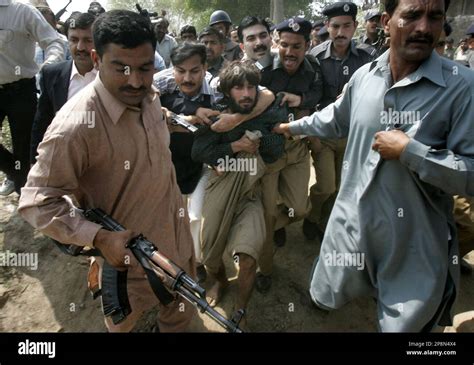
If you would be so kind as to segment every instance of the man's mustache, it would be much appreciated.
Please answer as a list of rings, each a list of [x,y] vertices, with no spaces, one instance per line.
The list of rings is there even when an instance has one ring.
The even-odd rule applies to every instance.
[[[134,92],[145,91],[147,90],[146,87],[143,86],[139,88],[135,88],[130,86],[126,86],[122,87],[118,90],[125,92]]]
[[[241,98],[239,101],[239,103],[253,103],[254,101],[255,100],[249,97],[243,97],[245,98]]]
[[[268,47],[264,45],[260,45],[254,48],[254,52],[263,52],[268,50]]]
[[[339,36],[335,38],[335,40],[339,40],[339,39],[343,40],[347,40],[347,38],[343,36]]]
[[[188,87],[192,87],[196,86],[196,84],[191,82],[186,82],[182,83],[182,86]]]
[[[74,53],[76,54],[74,55],[78,56],[82,55],[83,56],[90,56],[90,53],[89,52],[79,51]]]
[[[409,37],[407,40],[407,43],[417,43],[419,42],[431,44],[435,41],[434,40],[432,36],[428,34],[424,35],[421,35]]]

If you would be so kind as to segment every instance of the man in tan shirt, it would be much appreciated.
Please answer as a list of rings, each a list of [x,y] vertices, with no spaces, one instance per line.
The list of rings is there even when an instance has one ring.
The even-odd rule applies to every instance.
[[[116,10],[105,13],[94,23],[93,32],[95,47],[91,55],[100,72],[95,81],[67,102],[55,117],[38,149],[38,158],[29,175],[26,187],[22,190],[19,212],[27,221],[47,235],[63,243],[94,247],[100,250],[106,261],[117,269],[128,269],[128,292],[132,313],[117,326],[107,316],[106,323],[109,331],[130,331],[143,312],[159,303],[152,291],[142,269],[125,246],[136,231],[142,233],[157,246],[159,250],[191,275],[195,274],[194,257],[187,215],[177,184],[169,149],[169,132],[161,111],[161,105],[155,89],[151,87],[154,71],[154,55],[156,43],[150,21],[134,12]],[[195,311],[190,305],[176,301],[166,306],[160,305],[158,320],[160,331],[182,331],[186,329]],[[76,214],[70,214],[71,209],[64,199],[63,195],[72,195],[83,208],[101,208],[130,230],[123,232],[110,232]]]

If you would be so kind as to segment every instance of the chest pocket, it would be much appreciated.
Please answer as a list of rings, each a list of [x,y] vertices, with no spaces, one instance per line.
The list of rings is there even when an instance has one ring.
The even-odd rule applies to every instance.
[[[14,35],[13,31],[9,29],[5,29],[7,30],[0,30],[0,50],[3,50],[6,46],[9,43],[13,41]]]

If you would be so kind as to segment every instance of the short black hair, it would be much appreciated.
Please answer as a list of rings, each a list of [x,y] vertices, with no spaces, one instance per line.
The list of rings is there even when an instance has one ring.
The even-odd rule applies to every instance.
[[[443,27],[444,29],[444,30],[446,37],[450,36],[453,30],[450,24],[446,22],[445,22]]]
[[[392,16],[399,3],[399,0],[385,0],[384,4],[385,6],[385,11],[391,16]],[[445,4],[445,9],[446,13],[449,7],[450,3],[451,0],[444,0]]]
[[[197,37],[197,32],[195,27],[191,25],[186,25],[181,28],[180,33],[181,37],[184,33],[190,33]]]
[[[214,28],[210,26],[206,26],[199,35],[199,42],[203,36],[216,36],[218,40],[221,44],[224,44],[225,42],[225,37],[221,32]]]
[[[64,25],[64,30],[66,37],[68,34],[68,30],[71,29],[82,29],[84,30],[90,28],[94,22],[96,18],[95,16],[89,13],[74,12],[65,22]]]
[[[195,55],[199,55],[202,65],[206,64],[207,60],[206,47],[201,44],[192,43],[188,42],[184,42],[184,43],[180,45],[172,51],[170,57],[172,62],[174,66],[179,65]]]
[[[113,10],[102,14],[97,18],[93,25],[93,35],[95,48],[99,56],[102,57],[106,46],[111,43],[117,44],[128,49],[135,48],[146,43],[150,43],[155,51],[156,47],[156,39],[149,19],[135,12],[124,10]]]
[[[242,19],[242,20],[238,27],[238,37],[240,42],[243,43],[243,30],[249,27],[256,25],[260,25],[264,26],[267,30],[270,35],[270,26],[266,19],[263,19],[259,17],[251,16],[247,16]]]
[[[219,75],[219,89],[226,97],[230,96],[230,92],[233,87],[238,86],[243,86],[246,80],[250,85],[258,87],[260,83],[261,79],[261,73],[253,61],[249,60],[245,61],[241,61],[237,60],[232,62],[221,71]]]
[[[163,16],[160,16],[155,19],[155,29],[157,25],[157,24],[159,21],[163,21],[163,23],[167,25],[168,28],[170,24],[168,20]]]

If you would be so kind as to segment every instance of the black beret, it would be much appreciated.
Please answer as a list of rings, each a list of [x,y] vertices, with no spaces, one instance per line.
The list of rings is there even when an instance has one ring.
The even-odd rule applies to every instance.
[[[375,17],[381,17],[381,15],[382,15],[380,11],[376,9],[372,9],[368,11],[367,12],[364,17],[364,20],[369,20]]]
[[[317,35],[319,36],[323,36],[324,35],[329,34],[327,27],[328,26],[323,26],[325,27],[322,27],[319,31]]]
[[[299,17],[292,17],[292,18],[285,20],[281,23],[275,26],[275,29],[279,32],[284,32],[284,31],[302,35],[308,40],[312,29],[312,24],[308,21],[303,18]]]
[[[330,18],[338,16],[352,16],[355,20],[357,13],[357,7],[354,3],[350,2],[336,2],[325,7],[322,12],[326,17]]]
[[[323,27],[325,23],[324,20],[319,20],[315,21],[312,25],[312,27],[313,29],[317,27]]]
[[[469,35],[474,36],[474,24],[472,24],[468,29],[466,33],[466,35]]]

